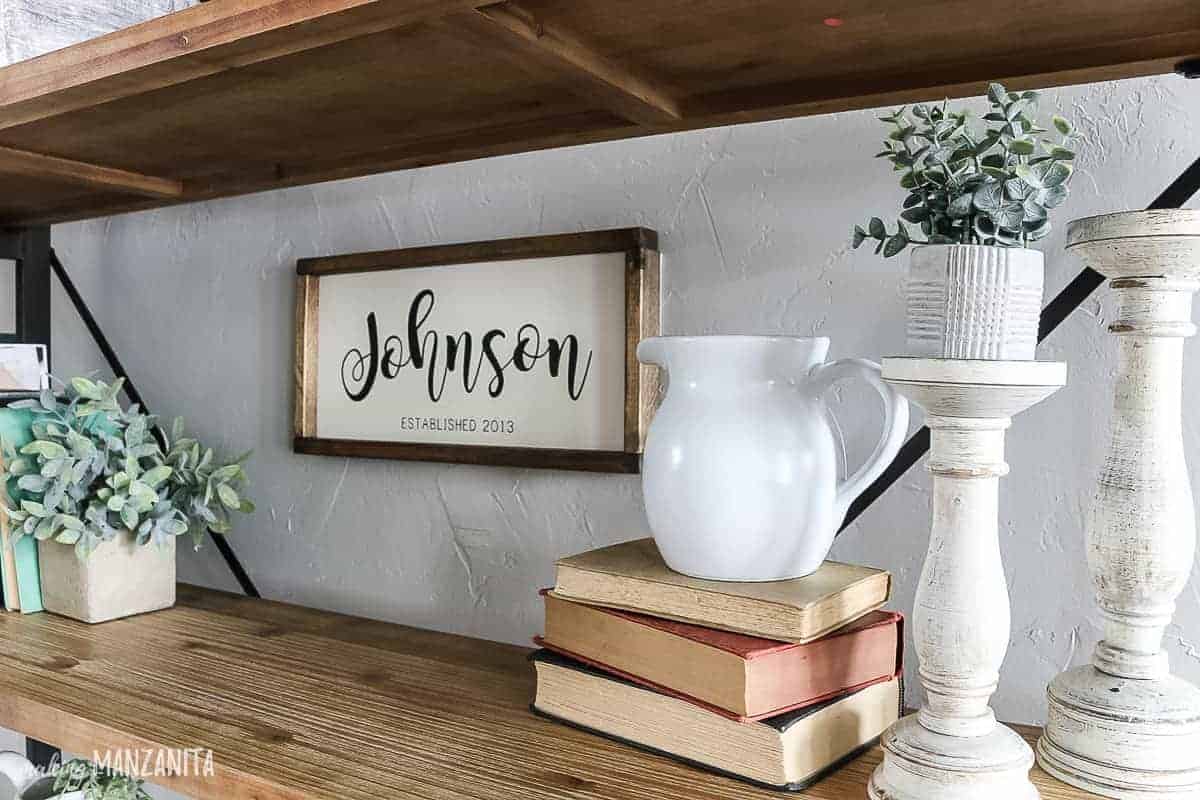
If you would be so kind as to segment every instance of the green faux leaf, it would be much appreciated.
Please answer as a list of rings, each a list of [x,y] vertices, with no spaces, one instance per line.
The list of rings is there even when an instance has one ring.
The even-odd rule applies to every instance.
[[[98,384],[84,377],[76,377],[70,380],[70,385],[80,397],[89,400],[102,400],[104,397],[104,392]]]
[[[53,459],[62,458],[68,455],[68,451],[61,445],[56,442],[44,440],[35,440],[23,446],[20,451],[23,455],[38,455],[48,459]]]
[[[1042,193],[1041,203],[1047,208],[1053,208],[1058,206],[1067,197],[1068,191],[1065,185],[1061,185],[1048,188]]]
[[[1061,116],[1055,115],[1052,120],[1054,126],[1062,136],[1070,136],[1073,132],[1073,128],[1070,122]]]
[[[52,516],[41,519],[36,526],[33,533],[34,538],[40,541],[44,541],[53,538],[58,528],[56,521],[56,517]]]
[[[1046,209],[1042,204],[1038,202],[1036,196],[1027,198],[1023,202],[1024,213],[1023,218],[1023,223],[1038,222],[1047,219],[1047,213]]]
[[[17,485],[20,489],[28,492],[39,493],[44,492],[49,484],[49,479],[39,475],[30,474],[22,476],[18,481]]]
[[[973,203],[976,208],[986,213],[990,213],[998,210],[1002,201],[1003,190],[1001,185],[997,183],[985,184],[976,189],[973,195]]]
[[[73,545],[81,539],[82,532],[77,530],[62,530],[55,539],[56,542],[67,545]]]
[[[971,212],[973,208],[973,193],[963,193],[954,197],[951,201],[948,207],[947,212],[951,217],[960,218],[968,216]]]
[[[69,530],[81,532],[85,529],[84,523],[77,517],[71,515],[61,514],[58,517],[59,524],[64,528]]]
[[[1033,169],[1041,171],[1042,186],[1049,188],[1061,186],[1068,181],[1073,171],[1072,165],[1059,161],[1045,162],[1043,170],[1043,164],[1036,165]]]
[[[218,497],[223,504],[230,509],[237,510],[240,506],[241,501],[237,492],[227,484],[217,484],[216,489]],[[888,240],[888,244],[885,248],[885,257],[887,257],[887,251],[890,246],[892,241],[898,237],[894,236]]]
[[[1023,200],[1035,192],[1035,188],[1020,178],[1014,178],[1004,182],[1004,194],[1007,199],[1014,200]]]
[[[170,477],[173,471],[170,466],[161,465],[148,470],[144,473],[141,479],[144,483],[153,488],[157,488],[166,480]]]
[[[1008,148],[1010,152],[1017,155],[1026,156],[1032,155],[1035,151],[1035,142],[1025,139],[1014,139],[1009,143]]]
[[[1015,168],[1015,175],[1025,183],[1035,188],[1042,188],[1044,186],[1038,165],[1031,166],[1022,164]]]
[[[994,104],[998,105],[1002,105],[1006,103],[1008,99],[1008,93],[1001,84],[994,82],[988,85],[987,95],[988,99]]]
[[[47,516],[47,512],[42,504],[35,501],[27,500],[20,500],[21,509],[33,517],[39,518],[43,518]]]
[[[1053,146],[1050,151],[1050,156],[1056,159],[1069,161],[1075,159],[1075,154],[1073,151],[1061,146]]]
[[[1004,204],[995,212],[991,216],[997,227],[1014,231],[1020,230],[1024,217],[1025,211],[1023,203],[1017,202],[1010,202]]]
[[[881,240],[886,237],[886,229],[882,220],[878,217],[874,217],[869,220],[868,230],[870,234],[873,238]]]
[[[251,501],[243,498],[238,509],[238,510],[243,513],[249,514],[254,512],[256,508],[255,504]]]
[[[900,216],[903,220],[914,223],[918,223],[929,218],[930,212],[928,208],[923,206],[912,207],[914,208],[905,209]]]
[[[127,530],[132,531],[136,530],[139,522],[139,514],[131,505],[125,504],[120,511],[120,517],[123,524]]]

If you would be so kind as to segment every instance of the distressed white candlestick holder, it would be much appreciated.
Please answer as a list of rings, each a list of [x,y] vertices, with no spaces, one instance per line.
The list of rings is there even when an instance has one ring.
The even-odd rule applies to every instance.
[[[1038,744],[1038,762],[1047,772],[1077,787],[1115,798],[1200,798],[1200,688],[1171,675],[1161,640],[1192,568],[1195,539],[1195,512],[1183,447],[1181,425],[1182,358],[1184,340],[1197,332],[1191,320],[1192,295],[1200,286],[1200,211],[1174,210],[1115,214],[1075,221],[1068,230],[1068,246],[1108,279],[1117,315],[1109,330],[1118,342],[1117,374],[1108,442],[1091,511],[1085,522],[1088,563],[1105,629],[1089,664],[1060,674],[1048,687],[1049,711],[1044,735]]]
[[[919,583],[913,611],[913,633],[926,700],[919,713],[903,718],[883,734],[884,760],[872,776],[867,793],[872,800],[1035,800],[1039,795],[1027,776],[1034,759],[1032,750],[1017,733],[997,723],[988,702],[996,688],[1010,633],[1010,605],[999,546],[998,523],[998,483],[1009,469],[1003,459],[1004,437],[1012,416],[1048,397],[1065,383],[1066,365],[1056,362],[890,358],[883,361],[883,378],[925,411],[932,438],[928,467],[933,477],[933,518],[928,552]]]

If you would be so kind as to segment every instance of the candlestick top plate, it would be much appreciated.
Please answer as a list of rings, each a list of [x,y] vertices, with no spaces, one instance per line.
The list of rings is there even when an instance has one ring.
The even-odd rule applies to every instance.
[[[1063,362],[1017,361],[893,357],[882,359],[882,378],[931,414],[950,417],[983,418],[1008,418],[1041,401],[1065,385],[1068,366]]]
[[[1070,222],[1067,231],[1067,249],[1084,243],[1106,239],[1134,237],[1138,238],[1162,236],[1200,236],[1200,210],[1178,209],[1155,210],[1112,213],[1082,218]]]
[[[1067,249],[1081,256],[1088,265],[1110,278],[1171,278],[1191,281],[1200,280],[1200,210],[1166,209],[1158,210],[1109,214],[1076,220],[1069,225]]]

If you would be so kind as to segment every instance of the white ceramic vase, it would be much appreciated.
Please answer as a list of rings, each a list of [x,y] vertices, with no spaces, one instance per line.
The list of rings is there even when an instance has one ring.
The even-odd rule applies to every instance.
[[[176,596],[176,546],[173,538],[164,546],[138,546],[132,535],[122,534],[119,538],[103,543],[84,562],[78,559],[72,547],[49,541],[39,542],[39,562],[41,577],[43,606],[47,611],[88,623],[97,623],[168,608],[174,605]]]
[[[907,287],[907,342],[909,355],[942,358],[998,360],[1033,360],[1035,353],[1043,290],[1044,262],[1042,252],[1020,248],[1006,248],[976,245],[928,245],[916,247],[912,252]]]
[[[660,337],[644,340],[637,349],[640,361],[661,366],[667,377],[667,393],[648,431],[642,468],[645,503],[650,526],[666,563],[676,571],[699,578],[734,581],[770,581],[798,577],[815,571],[825,558],[850,504],[893,460],[908,430],[908,403],[881,380],[878,364],[854,358],[827,363],[828,338],[712,336],[706,337]],[[846,480],[838,482],[835,438],[823,397],[835,382],[854,377],[863,378],[883,399],[882,435],[869,460]]]

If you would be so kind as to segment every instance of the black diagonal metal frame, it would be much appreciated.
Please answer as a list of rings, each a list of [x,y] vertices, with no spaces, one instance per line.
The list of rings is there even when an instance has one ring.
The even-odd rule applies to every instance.
[[[93,338],[114,375],[125,379],[124,390],[130,402],[138,404],[147,414],[150,410],[82,297],[53,248],[49,248],[48,262]],[[251,597],[262,597],[230,545],[224,536],[213,534],[210,530],[210,537],[245,594]],[[162,431],[155,430],[160,443],[164,442]]]
[[[864,512],[928,452],[930,445],[930,430],[924,426],[906,441],[891,464],[869,488],[852,503],[839,532],[845,531]],[[1085,267],[1041,312],[1038,341],[1044,340],[1104,282],[1104,276],[1089,267]],[[1200,158],[1198,158],[1148,206],[1148,210],[1180,208],[1200,190]]]

